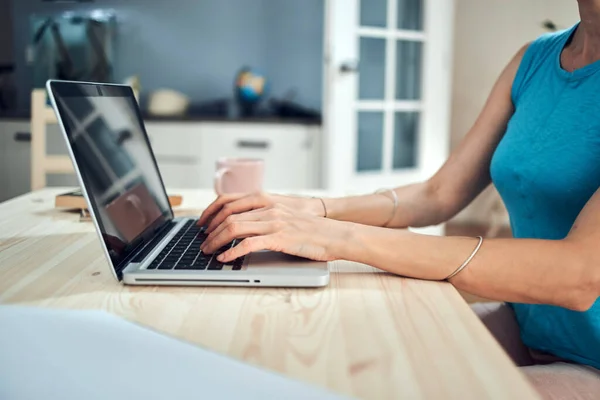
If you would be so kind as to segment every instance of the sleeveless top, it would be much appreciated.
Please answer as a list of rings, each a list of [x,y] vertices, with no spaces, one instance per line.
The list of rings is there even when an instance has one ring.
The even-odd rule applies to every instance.
[[[544,35],[533,42],[525,52],[512,86],[512,99],[515,111],[508,124],[505,134],[494,153],[491,164],[491,177],[507,208],[514,237],[558,240],[566,237],[581,210],[600,185],[600,60],[571,73],[561,68],[560,54],[579,25],[565,31]],[[528,347],[553,354],[559,357],[600,369],[600,299],[585,313],[550,305],[512,304],[520,328],[522,340]],[[568,264],[562,267],[568,271]]]

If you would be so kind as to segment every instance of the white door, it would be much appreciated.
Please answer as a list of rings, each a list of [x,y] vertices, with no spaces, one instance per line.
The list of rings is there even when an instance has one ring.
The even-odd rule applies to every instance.
[[[351,193],[367,192],[386,187],[393,187],[427,179],[439,168],[448,155],[449,141],[449,110],[452,55],[452,33],[454,0],[326,0],[324,124],[326,133],[324,151],[325,186],[329,189]]]

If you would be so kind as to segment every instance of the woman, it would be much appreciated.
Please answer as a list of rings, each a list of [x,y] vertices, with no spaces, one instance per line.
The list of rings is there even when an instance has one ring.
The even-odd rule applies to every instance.
[[[578,0],[581,22],[567,31],[546,35],[523,47],[508,64],[495,85],[477,121],[443,167],[428,181],[373,195],[334,199],[309,199],[261,194],[244,196],[230,195],[219,197],[201,216],[199,224],[208,224],[209,236],[202,249],[209,254],[234,238],[246,238],[239,245],[219,256],[222,261],[228,261],[253,251],[268,249],[319,260],[343,259],[365,263],[399,275],[430,280],[448,280],[459,289],[501,302],[476,309],[484,322],[513,359],[547,398],[600,399],[600,283],[600,149],[600,0]],[[465,207],[491,182],[495,184],[509,211],[514,238],[482,240],[470,238],[425,236],[394,228],[429,226],[446,221]]]

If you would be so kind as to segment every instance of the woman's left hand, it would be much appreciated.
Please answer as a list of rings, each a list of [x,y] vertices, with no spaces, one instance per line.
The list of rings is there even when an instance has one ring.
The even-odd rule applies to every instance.
[[[282,205],[277,204],[269,207],[229,216],[215,229],[211,232],[201,247],[204,253],[211,254],[233,240],[243,238],[241,242],[231,249],[220,255],[217,259],[222,262],[228,262],[252,252],[263,250],[271,250],[320,261],[330,261],[343,258],[344,246],[351,232],[351,224],[302,213]]]

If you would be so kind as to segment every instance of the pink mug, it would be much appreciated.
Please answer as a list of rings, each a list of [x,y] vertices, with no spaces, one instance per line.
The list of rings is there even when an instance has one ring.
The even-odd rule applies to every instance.
[[[231,193],[250,193],[262,191],[264,178],[264,160],[260,159],[240,158],[220,158],[216,164],[216,171],[214,185],[216,193],[219,195]]]

